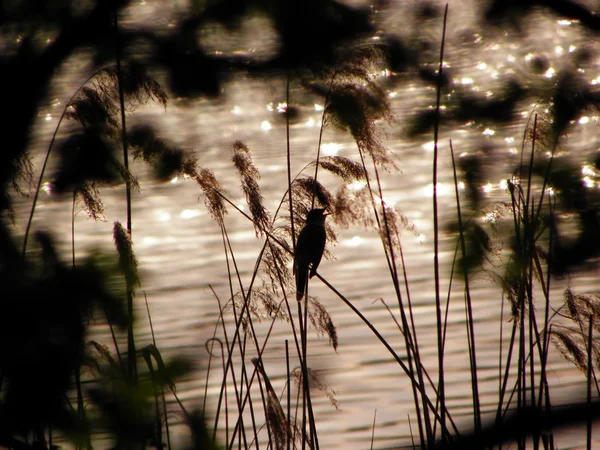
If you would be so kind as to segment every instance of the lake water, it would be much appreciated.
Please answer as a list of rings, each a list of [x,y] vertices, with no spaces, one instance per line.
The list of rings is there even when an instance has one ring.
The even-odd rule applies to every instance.
[[[152,181],[142,165],[132,164],[141,181],[142,193],[133,195],[133,240],[142,275],[142,291],[147,295],[158,346],[166,355],[187,354],[198,363],[198,372],[177,384],[178,394],[189,409],[202,404],[207,356],[204,344],[213,334],[219,313],[212,287],[223,303],[229,298],[228,276],[220,229],[207,212],[199,189],[190,179],[161,184]],[[309,290],[326,307],[338,331],[339,347],[336,353],[325,338],[309,333],[309,366],[319,372],[339,403],[337,410],[326,396],[314,391],[313,400],[321,448],[365,449],[370,445],[373,420],[376,411],[375,448],[391,448],[411,444],[409,417],[416,432],[412,392],[408,379],[383,346],[353,312],[315,278]],[[245,207],[231,159],[232,142],[241,139],[250,149],[262,176],[261,185],[267,207],[274,212],[286,187],[286,124],[276,107],[285,101],[285,79],[251,79],[240,74],[230,78],[219,101],[170,99],[167,110],[154,105],[139,110],[129,123],[153,123],[162,137],[195,152],[200,164],[213,171],[233,201]],[[534,12],[526,33],[490,29],[477,22],[479,2],[450,2],[445,61],[455,88],[494,98],[510,76],[549,83],[584,50],[592,53],[582,75],[592,83],[600,75],[597,44],[575,23],[541,12]],[[419,81],[397,81],[383,77],[398,122],[380,125],[387,134],[384,143],[393,153],[401,172],[382,175],[385,200],[398,207],[415,226],[418,234],[405,230],[402,241],[422,358],[435,379],[437,360],[433,270],[432,169],[432,136],[407,138],[408,123],[417,111],[435,104],[435,89]],[[394,290],[377,233],[357,228],[338,230],[338,245],[329,248],[335,259],[322,261],[319,273],[338,289],[375,325],[401,356],[405,355],[403,339],[380,298],[397,314]],[[535,100],[518,103],[518,118],[507,125],[497,126],[469,123],[443,128],[440,138],[439,201],[442,226],[452,221],[456,211],[448,142],[451,138],[456,155],[493,149],[495,165],[487,168],[486,203],[510,199],[503,182],[519,161],[523,132]],[[493,412],[497,403],[499,334],[507,341],[511,324],[506,316],[507,304],[499,287],[482,276],[472,284],[472,293],[483,411]],[[449,309],[445,365],[449,409],[457,423],[465,429],[471,426],[471,396],[462,283],[455,282]],[[40,112],[33,149],[36,162],[40,162],[65,104],[89,74],[85,52],[64,64],[46,107]],[[291,127],[292,170],[295,174],[314,158],[318,142],[322,101],[297,88],[291,91],[291,103],[299,105],[300,117]],[[405,19],[414,15],[415,2],[390,2],[389,10],[381,14],[382,29],[410,40],[425,35],[433,50],[423,52],[424,61],[435,67],[442,27],[442,17],[419,23]],[[113,249],[111,229],[115,220],[125,223],[123,188],[102,191],[107,208],[106,223],[92,223],[80,212],[75,223],[77,252],[82,255],[95,248]],[[262,244],[246,219],[231,209],[225,221],[245,287],[248,283]],[[553,406],[584,398],[585,377],[553,348],[550,355],[549,374]],[[289,325],[277,322],[262,359],[276,391],[282,394],[285,386],[285,340],[293,341]],[[70,230],[71,201],[42,195],[34,221],[37,229]],[[571,127],[566,145],[581,163],[599,143],[597,112],[593,112]],[[552,281],[552,307],[561,306],[563,290],[569,286],[578,293],[598,290],[597,271],[592,266],[569,279]],[[135,6],[127,21],[142,21],[158,28],[170,22],[158,2],[147,0]],[[322,152],[357,158],[356,146],[347,134],[325,129]],[[441,228],[442,298],[446,296],[456,236]],[[559,433],[559,448],[582,448],[586,438],[580,429]],[[138,295],[138,345],[151,342],[142,295]],[[208,411],[214,411],[221,378],[216,372],[209,378]],[[530,64],[535,55],[547,58],[548,68],[541,74],[532,74]],[[29,202],[25,199],[18,204],[17,231],[23,232]],[[256,328],[261,344],[271,323],[266,320]],[[70,235],[56,235],[68,256]],[[340,181],[323,177],[324,184],[334,192]],[[254,45],[265,48],[272,44],[268,35]],[[505,316],[501,318],[503,300]]]

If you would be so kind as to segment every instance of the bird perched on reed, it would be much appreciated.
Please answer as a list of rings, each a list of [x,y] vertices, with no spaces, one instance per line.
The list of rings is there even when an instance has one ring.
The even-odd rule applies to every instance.
[[[301,301],[304,296],[308,282],[308,277],[312,278],[315,275],[324,251],[326,240],[325,220],[327,215],[324,209],[313,209],[308,213],[305,226],[301,231],[298,237],[294,258],[293,272],[295,276],[296,283],[297,301]]]

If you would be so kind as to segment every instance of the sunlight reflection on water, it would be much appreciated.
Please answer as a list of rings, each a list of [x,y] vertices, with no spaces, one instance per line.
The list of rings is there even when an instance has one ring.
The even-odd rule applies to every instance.
[[[205,360],[204,342],[211,334],[219,311],[209,285],[225,300],[230,295],[220,230],[203,208],[201,194],[190,179],[163,186],[143,178],[141,195],[134,195],[134,239],[159,346],[169,355],[186,348],[203,364]],[[414,415],[409,382],[368,329],[322,285],[314,281],[310,289],[328,309],[339,332],[340,347],[336,355],[325,338],[309,337],[310,364],[327,371],[329,387],[339,392],[340,411],[332,407],[326,397],[316,395],[315,404],[322,448],[365,449],[370,439],[373,414],[377,408],[376,445],[384,446],[410,442],[407,415]],[[285,97],[285,79],[258,80],[238,76],[225,87],[226,101],[171,102],[166,110],[149,106],[136,120],[154,122],[166,138],[195,151],[201,164],[212,170],[236,202],[243,203],[236,174],[230,163],[232,141],[239,139],[248,145],[262,174],[261,186],[269,209],[275,210],[287,186],[285,154],[285,121],[276,115]],[[431,159],[434,145],[430,135],[408,140],[401,135],[413,111],[434,103],[435,93],[428,85],[390,85],[392,106],[397,118],[385,143],[396,149],[402,173],[383,174],[387,198],[417,224],[416,234],[403,232],[404,254],[424,360],[434,368],[437,358],[433,306],[433,247]],[[563,60],[582,46],[598,48],[596,42],[569,42],[573,22],[540,15],[540,33],[535,38],[535,51],[529,35],[518,45],[497,35],[472,31],[474,45],[464,49],[457,33],[448,37],[445,59],[459,85],[480,95],[493,94],[508,74],[525,72],[524,66],[540,54],[548,54],[549,66],[538,76],[549,80],[555,76]],[[377,234],[354,228],[340,231],[338,245],[330,249],[336,259],[322,262],[319,272],[351,299],[394,344],[398,353],[404,354],[401,337],[386,310],[374,300],[382,298],[393,308],[394,294]],[[443,129],[438,148],[440,155],[440,180],[437,186],[443,222],[455,218],[454,191],[447,139],[453,138],[455,153],[475,152],[489,143],[503,153],[485,188],[486,203],[506,198],[506,167],[512,167],[519,157],[524,124],[531,114],[530,105],[522,105],[516,121],[505,125],[460,125]],[[474,280],[472,291],[482,372],[481,387],[484,409],[490,412],[497,399],[497,345],[499,330],[510,330],[506,318],[500,322],[502,292],[487,279]],[[470,391],[464,327],[464,299],[459,287],[454,289],[449,315],[446,374],[451,408],[456,407],[458,424],[470,425]],[[292,90],[292,102],[298,101],[302,119],[290,129],[294,172],[302,168],[314,158],[323,108],[317,99]],[[93,224],[80,214],[76,221],[77,242],[82,252],[98,246],[111,249],[110,229],[114,220],[123,220],[122,191],[104,190],[108,211],[106,224]],[[261,247],[247,221],[231,210],[226,222],[245,284]],[[582,387],[582,375],[555,352],[551,354],[551,382],[556,384],[554,402],[570,401],[574,387]],[[69,71],[57,89],[63,93],[41,117],[36,143],[42,153],[57,121],[51,120],[82,80]],[[277,392],[283,392],[285,363],[281,348],[290,335],[287,327],[277,326],[271,338],[272,346],[265,358]],[[346,134],[326,129],[323,154],[356,157],[355,145]],[[43,200],[35,223],[70,223],[69,204]],[[579,146],[586,149],[598,143],[596,118],[582,117],[573,131]],[[562,290],[568,283],[582,292],[598,288],[594,272],[585,272],[579,277],[554,283],[554,296],[560,304]],[[447,289],[455,235],[442,229],[443,287]],[[467,14],[471,7],[450,7],[452,29],[476,29]],[[387,32],[410,33],[403,25],[404,7],[399,7],[385,21]],[[183,399],[202,395],[203,376],[178,386]],[[432,42],[438,42],[440,21],[422,31],[432,34]],[[218,394],[219,378],[211,378],[208,392]],[[18,215],[23,218],[29,202],[18,204]],[[591,84],[600,83],[595,62]],[[584,172],[591,187],[597,173]],[[565,440],[567,448],[576,448],[579,441]],[[60,236],[64,249],[68,248],[69,235]],[[364,183],[354,183],[350,189],[361,189]]]

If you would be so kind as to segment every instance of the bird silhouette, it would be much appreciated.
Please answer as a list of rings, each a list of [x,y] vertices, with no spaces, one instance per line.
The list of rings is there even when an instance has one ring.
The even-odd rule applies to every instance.
[[[325,214],[325,209],[312,209],[308,214],[306,220],[306,224],[299,234],[295,251],[294,259],[293,272],[295,276],[296,283],[297,301],[301,301],[306,291],[309,277],[311,278],[315,275],[324,251],[326,240],[325,218],[329,214]]]

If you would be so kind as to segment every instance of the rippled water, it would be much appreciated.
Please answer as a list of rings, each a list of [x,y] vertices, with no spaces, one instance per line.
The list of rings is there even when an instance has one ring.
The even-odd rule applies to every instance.
[[[223,302],[229,297],[228,278],[220,230],[205,210],[199,189],[191,181],[177,180],[164,185],[152,182],[141,165],[133,164],[142,181],[142,192],[133,196],[133,237],[159,347],[167,354],[188,353],[202,366],[208,361],[204,343],[212,334],[219,314],[212,288]],[[309,366],[320,371],[339,404],[337,410],[323,394],[315,393],[313,399],[321,448],[367,449],[376,410],[375,448],[387,448],[410,444],[409,415],[416,430],[410,382],[368,328],[322,284],[313,281],[310,291],[325,305],[337,327],[340,345],[336,353],[325,339],[309,334]],[[195,151],[201,165],[213,170],[230,195],[243,207],[238,179],[230,162],[232,142],[239,139],[249,146],[262,176],[261,185],[267,206],[274,211],[286,187],[286,125],[275,109],[285,98],[285,78],[264,80],[236,75],[225,86],[222,100],[190,102],[171,98],[166,112],[156,106],[139,110],[131,123],[152,122],[163,137]],[[486,29],[476,22],[478,3],[451,2],[445,62],[455,86],[493,98],[508,77],[548,83],[584,49],[593,53],[583,74],[591,83],[598,75],[598,44],[579,32],[579,24],[536,12],[526,35]],[[407,139],[407,123],[417,110],[435,104],[435,90],[421,82],[384,79],[398,123],[380,125],[388,135],[384,142],[396,157],[402,172],[383,175],[385,200],[396,205],[415,225],[418,236],[408,231],[403,234],[403,246],[422,357],[434,378],[437,361],[433,274],[432,169],[432,136]],[[357,228],[338,230],[339,243],[330,249],[335,259],[323,261],[319,272],[361,310],[400,354],[404,356],[403,338],[379,299],[383,299],[396,312],[395,297],[377,234]],[[440,209],[443,225],[456,215],[448,140],[452,139],[456,154],[491,149],[498,165],[488,168],[487,202],[510,199],[501,182],[519,160],[524,126],[532,111],[533,101],[519,103],[519,119],[502,126],[464,124],[442,129],[440,148]],[[502,327],[506,341],[511,325],[505,317],[501,322],[502,291],[486,278],[478,278],[472,286],[483,411],[493,412],[497,401],[498,381],[499,335]],[[449,309],[445,370],[449,408],[459,425],[470,427],[471,401],[463,293],[456,283]],[[320,99],[293,88],[292,103],[299,104],[300,120],[291,127],[292,169],[295,173],[314,158],[321,120]],[[40,159],[66,102],[88,75],[82,75],[81,67],[87,67],[84,53],[64,65],[48,105],[40,114],[34,149]],[[112,222],[125,221],[123,189],[104,190],[108,221],[94,224],[79,213],[76,222],[76,247],[82,254],[95,248],[112,249]],[[384,30],[410,38],[427,35],[432,47],[430,66],[435,67],[442,25],[440,17],[421,24],[407,23],[413,2],[392,5],[382,20]],[[226,222],[244,284],[248,284],[261,244],[247,220],[231,210]],[[585,377],[553,349],[549,365],[553,405],[584,398]],[[285,339],[293,340],[287,325],[277,323],[262,359],[276,391],[283,392],[285,383]],[[38,228],[69,230],[71,202],[44,196],[40,201],[34,224]],[[592,115],[571,127],[566,147],[575,152],[598,147],[598,116]],[[569,285],[578,293],[597,289],[597,272],[590,268],[567,280],[553,280],[553,307],[561,306],[563,289]],[[356,158],[356,147],[347,135],[326,129],[323,152]],[[178,393],[187,406],[199,405],[203,394],[204,377],[201,373],[178,384]],[[441,236],[442,294],[446,295],[455,236],[444,231]],[[559,448],[579,448],[586,435],[574,430],[560,434]],[[165,21],[153,15],[154,2],[148,0],[135,7],[144,13],[139,18],[159,26]],[[535,55],[547,58],[549,68],[539,76],[532,73],[529,64]],[[140,298],[139,344],[148,343],[150,336]],[[213,375],[209,388],[209,407],[214,409],[220,381]],[[22,231],[28,202],[21,202],[16,227]],[[259,335],[264,337],[270,324],[267,320],[258,326]],[[334,191],[339,182],[323,177],[325,185]],[[58,237],[67,250],[70,237],[66,234]]]

